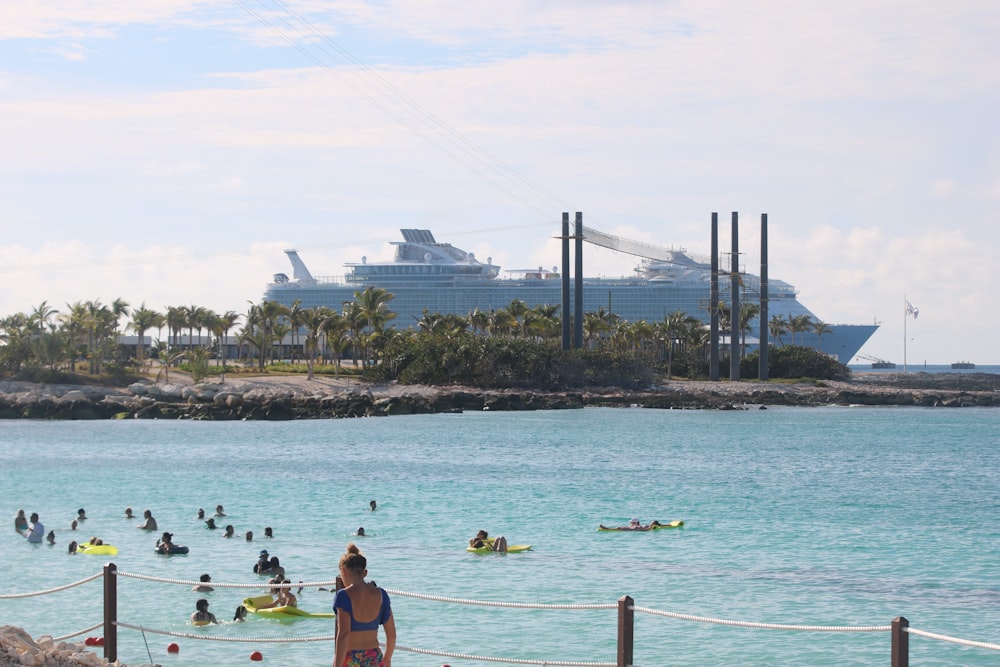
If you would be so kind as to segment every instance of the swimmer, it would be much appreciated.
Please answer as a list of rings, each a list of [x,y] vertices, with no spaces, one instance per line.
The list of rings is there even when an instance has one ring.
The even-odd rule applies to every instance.
[[[248,542],[252,542],[253,540],[253,532],[251,531],[247,531],[245,535],[245,541]]]
[[[20,533],[28,529],[28,522],[27,518],[25,514],[25,510],[19,509],[16,514],[14,522],[15,526],[15,530]]]
[[[273,533],[272,529],[269,525],[268,527],[265,527],[264,536],[266,538],[273,538]]]
[[[215,624],[219,623],[214,614],[208,611],[209,603],[207,599],[202,598],[197,600],[196,605],[196,611],[191,615],[190,620],[192,623],[201,625],[208,624]]]
[[[225,528],[225,532],[223,536],[223,537],[228,538],[232,538],[234,535],[234,527],[231,525],[227,525]]]
[[[76,541],[71,541],[68,546],[68,553],[71,555],[76,554],[78,549],[78,546]]]
[[[157,530],[157,523],[150,510],[146,509],[144,512],[144,522],[137,527],[137,528],[149,531],[153,531]]]
[[[50,530],[47,536],[47,540],[50,545],[54,545],[55,543],[55,532]]]
[[[354,535],[359,536],[365,536],[365,531],[364,527],[359,527]]]
[[[192,588],[193,591],[200,592],[209,592],[214,591],[214,588],[207,584],[211,582],[211,576],[207,573],[200,575],[200,584]]]
[[[377,505],[376,500],[371,500],[370,503],[370,511],[374,511],[377,509]]]
[[[199,508],[196,515],[196,519],[200,520],[204,520],[205,516],[205,512],[203,508]]]
[[[125,518],[128,519],[134,519],[135,517],[133,513],[133,511],[131,507],[126,507],[125,510]]]
[[[32,513],[30,516],[30,522],[27,528],[21,533],[30,543],[42,543],[46,533],[37,513]]]
[[[215,515],[217,517],[223,517],[227,516],[225,512],[224,513],[223,505],[220,504],[216,506],[216,510]]]
[[[205,522],[208,529],[214,530],[218,527],[215,523],[214,518],[209,517]]]
[[[164,531],[160,539],[157,543],[156,550],[162,554],[170,554],[175,547],[172,541],[173,534]]]
[[[253,567],[253,572],[257,574],[264,574],[270,571],[270,566],[269,555],[267,550],[261,550],[259,556],[258,560]]]
[[[77,530],[78,524],[77,520],[74,519],[71,523],[70,525],[70,529],[74,531]]]
[[[241,622],[245,621],[247,616],[248,612],[245,606],[239,605],[236,609],[233,619],[234,622]]]
[[[469,540],[469,546],[473,548],[477,548],[487,547],[494,551],[503,553],[507,553],[507,541],[505,537],[501,536],[492,540],[488,539],[488,533],[484,530],[479,530],[475,537]]]
[[[80,521],[85,521],[87,518],[85,510],[81,507],[78,511],[77,520]]]

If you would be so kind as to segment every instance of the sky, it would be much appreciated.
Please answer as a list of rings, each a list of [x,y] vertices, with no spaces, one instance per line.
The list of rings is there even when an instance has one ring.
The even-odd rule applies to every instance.
[[[722,249],[729,249],[731,212],[740,213],[740,264],[749,273],[760,273],[759,215],[768,213],[769,275],[797,286],[800,301],[826,323],[882,324],[860,354],[912,365],[968,361],[999,365],[1000,114],[1000,5],[986,0],[870,0],[860,3],[778,0],[747,4],[718,0],[570,0],[485,2],[474,0],[210,0],[0,2],[0,316],[81,301],[123,299],[133,306],[195,305],[244,313],[276,272],[292,273],[282,250],[295,247],[314,275],[343,275],[345,262],[388,260],[400,228],[420,228],[507,269],[560,265],[558,234],[562,212],[583,212],[585,225],[626,238],[708,254],[711,212],[719,212]],[[584,254],[585,275],[617,276],[631,274],[638,258],[587,245]],[[905,317],[905,300],[919,310],[918,318]]]

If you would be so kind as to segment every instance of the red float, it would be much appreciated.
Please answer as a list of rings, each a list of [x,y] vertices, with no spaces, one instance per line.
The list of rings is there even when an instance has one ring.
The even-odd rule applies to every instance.
[[[253,651],[250,655],[250,660],[253,661],[261,661],[263,660],[263,656],[261,652],[257,651]]]
[[[179,645],[176,643],[170,643],[167,647],[167,652],[170,653],[179,653]]]
[[[97,644],[96,645],[97,638],[95,637],[90,636],[85,638],[84,644],[87,646],[96,646]]]

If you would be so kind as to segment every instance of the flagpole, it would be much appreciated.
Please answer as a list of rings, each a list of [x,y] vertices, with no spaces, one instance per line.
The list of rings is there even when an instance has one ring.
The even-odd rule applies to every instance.
[[[904,293],[904,330],[903,334],[904,342],[904,373],[908,372],[907,371],[907,319],[908,315],[907,308],[908,299]]]

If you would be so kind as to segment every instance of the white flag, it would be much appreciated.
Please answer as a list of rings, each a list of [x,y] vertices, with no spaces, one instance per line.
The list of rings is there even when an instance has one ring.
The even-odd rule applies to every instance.
[[[919,313],[919,309],[915,307],[907,300],[905,302],[906,315],[913,317],[911,318],[917,319]]]

